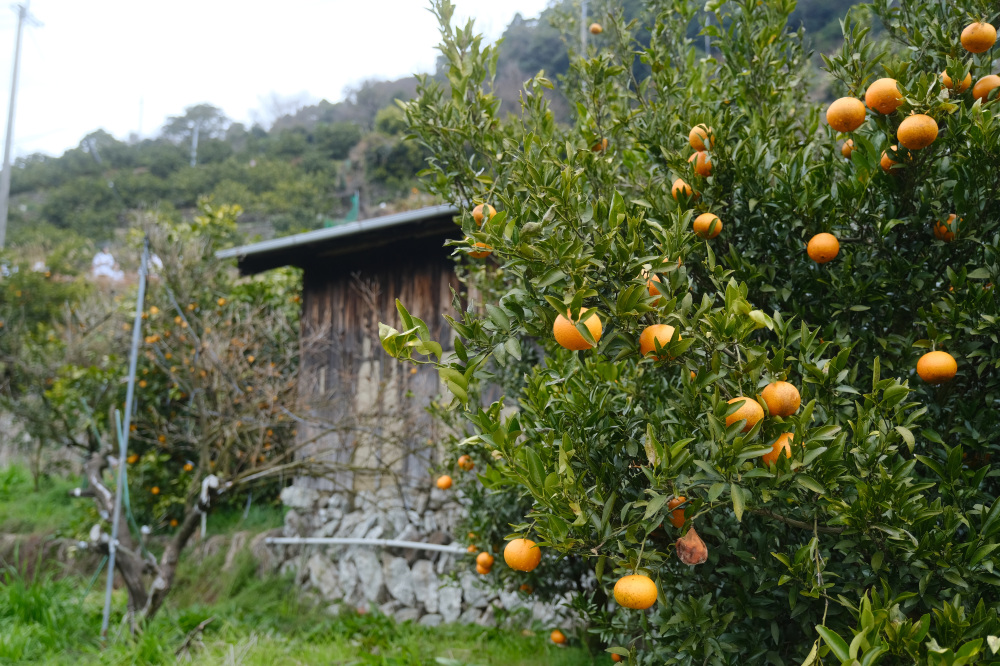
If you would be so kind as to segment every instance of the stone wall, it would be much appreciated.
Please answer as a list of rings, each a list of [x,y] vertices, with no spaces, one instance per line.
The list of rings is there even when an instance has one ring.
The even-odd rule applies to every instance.
[[[541,603],[515,590],[499,592],[490,589],[476,572],[469,556],[423,550],[362,546],[272,545],[280,571],[294,571],[300,583],[328,600],[365,610],[374,608],[401,621],[411,620],[428,626],[452,622],[495,625],[499,608],[512,612],[511,621],[527,625],[538,623],[541,627],[573,625],[567,606]],[[282,491],[282,502],[289,507],[282,536],[335,537],[403,540],[437,544],[450,544],[461,510],[454,491],[383,488],[376,492],[356,492],[353,497],[292,485]],[[494,566],[505,566],[501,560]]]

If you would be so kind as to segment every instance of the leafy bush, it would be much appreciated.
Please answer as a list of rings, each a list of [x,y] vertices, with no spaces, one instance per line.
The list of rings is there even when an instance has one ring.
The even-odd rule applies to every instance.
[[[639,664],[986,663],[998,658],[1000,477],[989,462],[1000,446],[1000,308],[994,286],[1000,278],[1000,102],[944,89],[939,73],[978,79],[990,73],[990,55],[970,56],[958,42],[970,21],[999,19],[987,2],[876,1],[871,7],[893,41],[873,41],[868,28],[847,16],[843,49],[825,62],[846,97],[861,98],[875,78],[894,77],[902,92],[897,112],[863,116],[849,160],[842,157],[840,137],[822,121],[824,108],[807,97],[805,34],[788,30],[793,0],[710,2],[712,58],[699,58],[685,31],[700,9],[686,0],[652,3],[649,47],[636,46],[631,26],[615,14],[602,21],[611,43],[573,57],[564,92],[577,109],[573,127],[556,126],[542,92],[551,85],[541,74],[525,83],[520,119],[504,123],[491,88],[498,54],[467,26],[453,28],[451,2],[437,0],[449,86],[423,78],[417,98],[405,106],[411,133],[430,154],[426,188],[460,207],[465,240],[454,245],[461,256],[478,241],[490,246],[496,265],[468,273],[474,301],[453,320],[455,352],[447,355],[400,303],[403,329],[379,328],[385,350],[403,360],[434,363],[467,425],[452,454],[474,452],[486,493],[469,492],[471,521],[485,523],[498,504],[527,509],[509,530],[538,541],[548,558],[580,557],[595,574],[595,588],[575,596],[601,644]],[[646,613],[606,603],[616,579],[636,572],[654,579],[659,601]],[[515,401],[478,405],[484,386],[525,355],[534,346],[542,358],[523,373]],[[907,151],[895,136],[910,113],[929,114],[941,127],[931,146]],[[914,373],[919,358],[933,348],[956,358],[959,373],[947,383],[929,384]],[[557,315],[578,323],[584,306],[603,321],[603,335],[570,323],[585,351],[569,351],[552,340]],[[760,393],[779,379],[794,383],[802,402],[781,417]],[[824,231],[839,237],[839,253],[829,264],[811,260],[805,244]],[[694,219],[708,212],[719,217],[721,234],[706,241],[691,232]],[[708,561],[691,567],[677,553],[698,532]],[[643,355],[639,334],[656,323],[676,329]],[[710,175],[695,173],[688,158],[700,142],[712,164]],[[485,201],[500,211],[478,226],[470,208]],[[959,221],[953,241],[933,231],[952,212]],[[736,414],[747,398],[761,402],[760,419]],[[635,56],[651,67],[649,78],[633,78]],[[899,165],[887,172],[879,165],[883,151]],[[789,456],[774,447],[791,434]]]

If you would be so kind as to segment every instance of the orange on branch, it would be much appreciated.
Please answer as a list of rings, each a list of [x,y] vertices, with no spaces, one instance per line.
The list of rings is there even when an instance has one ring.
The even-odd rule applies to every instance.
[[[550,636],[550,640],[557,645],[561,645],[566,643],[567,639],[565,635],[560,630],[556,629],[551,632]]]
[[[775,463],[783,452],[785,456],[789,458],[792,456],[791,449],[791,444],[793,440],[793,433],[782,433],[774,443],[770,452],[763,455],[761,459],[767,466]]]
[[[692,128],[689,133],[689,143],[692,148],[697,151],[704,151],[707,149],[704,141],[708,140],[709,147],[714,147],[715,142],[712,128],[704,124],[699,124]]]
[[[528,572],[532,571],[540,564],[541,558],[541,553],[540,549],[535,542],[529,539],[519,538],[510,541],[506,546],[503,553],[504,559],[507,565],[511,568],[519,571]]]
[[[640,336],[640,352],[644,356],[654,352],[658,343],[661,348],[668,344],[672,337],[675,331],[673,326],[662,324],[656,324],[645,327]],[[654,356],[654,360],[659,360],[663,357],[658,357]],[[677,340],[681,340],[680,335]]]
[[[468,251],[468,255],[473,258],[484,258],[489,256],[492,252],[492,247],[485,243],[481,242],[475,242],[473,247],[484,248],[481,250],[472,250]]]
[[[954,357],[943,351],[932,351],[925,354],[917,361],[917,373],[926,383],[937,384],[947,382],[954,378],[957,371],[957,363]]]
[[[591,150],[594,152],[602,152],[606,151],[609,145],[609,141],[607,137],[600,139],[597,143],[592,146]]]
[[[490,553],[483,551],[477,556],[476,560],[477,564],[487,568],[491,568],[493,566],[495,559]]]
[[[716,237],[721,233],[723,225],[720,219],[714,213],[701,213],[693,222],[693,232],[701,238],[712,239]]]
[[[865,95],[865,104],[871,109],[883,114],[891,114],[903,103],[903,97],[899,90],[897,80],[890,78],[881,78],[872,83],[868,88]]]
[[[1000,87],[1000,76],[994,74],[990,74],[979,79],[973,87],[972,93],[974,98],[980,101],[985,104],[989,95],[993,90]]]
[[[841,153],[844,157],[849,159],[854,149],[854,143],[852,139],[848,139],[848,140],[844,142],[841,148]]]
[[[926,147],[935,141],[938,134],[938,125],[934,119],[924,114],[914,114],[903,120],[897,131],[897,137],[899,144],[910,150],[918,150]]]
[[[590,33],[594,35],[598,35],[603,32],[603,28],[600,24],[595,22],[590,25],[589,28]]]
[[[685,522],[685,510],[682,508],[676,508],[678,507],[687,501],[686,497],[680,496],[667,501],[668,509],[671,509],[670,522],[676,528],[682,528]]]
[[[696,195],[691,187],[691,186],[682,179],[678,178],[672,183],[671,193],[674,199],[678,200],[682,195],[689,198]]]
[[[711,159],[706,151],[697,151],[688,158],[688,162],[693,164],[693,168],[696,173],[704,177],[709,177],[712,173],[712,164]]]
[[[742,431],[748,432],[763,418],[764,414],[762,406],[754,399],[740,396],[729,400],[728,404],[742,403],[740,407],[733,413],[726,417],[725,422],[727,427],[741,420],[746,421]]]
[[[836,237],[829,233],[824,232],[815,235],[808,243],[807,248],[807,253],[809,257],[818,263],[823,264],[827,263],[832,260],[838,255],[840,246]]]
[[[629,575],[618,580],[614,587],[614,597],[617,603],[626,608],[643,610],[650,608],[657,600],[657,589],[655,583],[648,577],[644,575]]]
[[[961,33],[961,42],[963,47],[968,51],[975,54],[983,53],[991,48],[997,40],[997,31],[991,24],[976,22],[967,26]]]
[[[795,413],[800,408],[801,398],[798,389],[791,383],[784,381],[776,381],[767,385],[762,392],[761,396],[768,408],[769,414],[773,416],[787,417]]]
[[[958,230],[957,215],[952,212],[945,221],[938,220],[934,222],[933,231],[935,238],[947,242],[951,242],[955,237]]]
[[[853,97],[843,97],[834,101],[828,108],[826,116],[829,124],[832,128],[840,132],[852,132],[858,129],[864,122],[866,118],[865,104]]]
[[[575,324],[561,314],[556,317],[553,327],[553,334],[557,343],[564,348],[576,351],[589,349],[593,347],[576,328]],[[580,308],[580,319],[585,324],[595,341],[599,343],[602,333],[602,322],[596,313],[585,316],[589,308]]]
[[[482,226],[484,220],[489,218],[496,214],[496,210],[489,204],[479,204],[473,208],[472,214],[477,225]]]
[[[951,78],[946,71],[942,71],[940,75],[943,87],[951,91],[958,93],[963,93],[968,90],[972,83],[972,79],[971,72],[967,74],[965,78],[956,86]]]
[[[476,466],[470,455],[465,454],[458,457],[457,464],[459,468],[465,471],[470,471]]]
[[[489,574],[491,571],[491,567],[487,567],[477,563],[476,566],[476,570],[478,574],[483,575]]]
[[[452,487],[452,478],[448,475],[442,475],[437,479],[436,484],[437,488],[443,490],[447,490]]]

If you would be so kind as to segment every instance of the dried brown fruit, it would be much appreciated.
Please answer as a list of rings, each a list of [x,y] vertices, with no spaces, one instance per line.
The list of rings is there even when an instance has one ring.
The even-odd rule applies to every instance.
[[[708,550],[706,545],[693,527],[676,542],[676,551],[679,559],[684,563],[690,565],[695,565],[703,563],[707,560],[708,554]]]

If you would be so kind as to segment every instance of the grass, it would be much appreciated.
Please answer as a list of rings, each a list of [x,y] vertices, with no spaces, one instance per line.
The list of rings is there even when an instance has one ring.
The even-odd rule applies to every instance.
[[[30,581],[9,568],[0,575],[0,663],[85,665],[94,664],[181,664],[175,653],[191,630],[208,618],[212,618],[189,654],[194,663],[275,666],[309,664],[407,666],[423,664],[501,666],[562,666],[611,663],[606,654],[593,658],[581,647],[559,648],[547,641],[547,630],[527,635],[501,629],[454,625],[426,628],[410,623],[400,624],[376,613],[360,614],[348,609],[335,616],[300,592],[290,578],[256,578],[253,561],[244,555],[230,571],[219,574],[219,562],[212,558],[196,568],[184,568],[169,606],[136,638],[115,623],[103,650],[97,635],[100,625],[102,593],[100,584],[88,592],[82,579],[39,576]],[[113,618],[121,619],[126,599],[123,593],[115,591]],[[199,590],[220,596],[216,601],[199,600]]]
[[[114,592],[111,632],[105,645],[99,639],[103,599],[103,573],[92,584],[91,578],[59,577],[43,570],[31,578],[0,562],[0,664],[47,664],[85,666],[104,664],[171,664],[180,663],[275,666],[311,664],[402,666],[433,664],[437,666],[568,666],[611,663],[606,653],[593,657],[570,635],[575,647],[559,648],[548,640],[549,627],[524,634],[511,630],[460,625],[428,628],[410,623],[401,624],[376,613],[357,614],[352,608],[335,615],[304,592],[288,577],[258,577],[251,555],[243,552],[229,571],[222,572],[224,552],[196,564],[183,560],[166,607],[142,633],[134,637],[120,624],[127,600],[123,589]],[[71,533],[91,520],[91,503],[70,497],[68,492],[79,484],[73,479],[46,478],[36,494],[29,474],[21,468],[0,469],[0,532]],[[263,503],[252,505],[245,519],[242,510],[232,509],[209,517],[209,533],[226,535],[239,530],[262,530],[282,524],[283,509]],[[191,631],[207,618],[214,618],[194,642],[188,660],[174,655]]]

